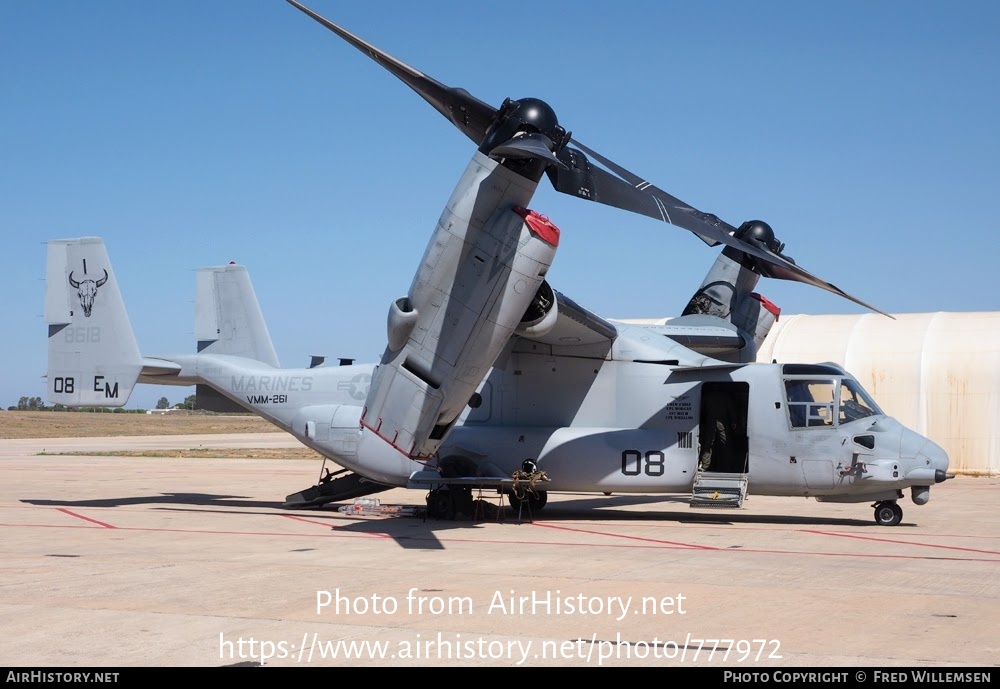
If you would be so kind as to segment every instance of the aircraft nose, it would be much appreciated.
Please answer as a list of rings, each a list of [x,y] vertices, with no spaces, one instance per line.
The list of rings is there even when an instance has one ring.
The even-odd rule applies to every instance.
[[[905,467],[905,476],[908,481],[917,482],[921,485],[928,486],[934,483],[939,483],[955,476],[946,472],[949,466],[949,458],[944,449],[929,439],[915,432],[904,429],[901,439],[901,457]],[[907,457],[911,459],[902,459]]]
[[[932,441],[928,440],[926,444],[922,447],[919,453],[919,458],[925,460],[927,467],[934,470],[934,479],[937,484],[949,478],[953,478],[953,475],[948,474],[949,460],[948,456],[944,449]]]

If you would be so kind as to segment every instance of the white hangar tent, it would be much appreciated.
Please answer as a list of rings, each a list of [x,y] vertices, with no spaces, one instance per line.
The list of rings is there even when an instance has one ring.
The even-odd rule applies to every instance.
[[[1000,312],[939,312],[895,315],[895,321],[879,314],[849,315],[781,315],[757,354],[759,362],[802,363],[836,362],[855,375],[886,413],[941,445],[950,455],[950,472],[966,475],[1000,476]]]

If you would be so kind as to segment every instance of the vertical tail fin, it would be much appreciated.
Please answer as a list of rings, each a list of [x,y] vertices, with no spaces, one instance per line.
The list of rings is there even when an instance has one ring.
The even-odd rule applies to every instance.
[[[94,406],[121,407],[127,402],[142,367],[142,361],[106,249],[102,240],[94,237],[48,241],[45,313],[48,328],[47,398],[50,402],[71,406]]]
[[[195,334],[199,353],[223,354],[246,357],[278,368],[279,363],[267,328],[246,268],[240,265],[232,264],[226,266],[201,268],[197,269]]]

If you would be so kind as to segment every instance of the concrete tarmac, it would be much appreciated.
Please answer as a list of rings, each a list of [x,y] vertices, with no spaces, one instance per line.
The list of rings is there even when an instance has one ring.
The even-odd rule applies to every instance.
[[[739,510],[691,509],[683,496],[553,494],[543,512],[519,520],[438,521],[416,517],[356,516],[329,507],[311,510],[282,510],[282,499],[316,481],[318,461],[38,456],[38,452],[160,448],[298,446],[285,435],[0,440],[1,664],[5,666],[217,666],[257,663],[263,655],[267,666],[719,666],[746,671],[791,667],[997,667],[1000,651],[1000,480],[961,477],[932,488],[928,506],[902,501],[904,521],[897,527],[878,527],[868,503],[845,505],[752,495]],[[383,504],[423,507],[424,492],[396,489],[377,495]]]

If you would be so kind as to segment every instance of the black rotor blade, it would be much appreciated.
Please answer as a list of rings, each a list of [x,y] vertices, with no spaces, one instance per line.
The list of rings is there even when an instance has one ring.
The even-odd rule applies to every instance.
[[[557,161],[545,155],[535,141],[508,142],[512,156],[546,158],[552,163],[546,170],[554,187],[561,192],[644,215],[687,229],[712,246],[722,243],[735,248],[756,259],[762,273],[774,278],[805,282],[842,296],[873,311],[882,312],[820,279],[779,255],[733,236],[735,228],[713,215],[702,212],[661,190],[577,141],[572,140],[581,150],[563,146],[556,155]],[[406,84],[479,146],[499,111],[460,88],[446,86],[356,36],[294,0],[286,1],[351,44]],[[613,174],[590,164],[584,151],[610,170]]]
[[[406,84],[450,121],[478,146],[497,113],[497,109],[477,99],[464,89],[446,86],[356,36],[294,0],[286,0],[292,5],[324,26],[367,55],[377,63]]]
[[[605,158],[595,151],[591,150],[581,143],[574,141],[582,150],[592,155],[604,165],[635,188],[645,192],[678,209],[683,209],[697,212],[696,209],[691,208],[678,199],[611,161]],[[709,238],[692,229],[691,231],[709,246],[716,246],[721,242]]]
[[[772,254],[775,258],[788,265],[781,265],[778,261],[774,261],[770,265],[762,267],[762,273],[765,277],[800,282],[812,285],[833,293],[874,312],[896,319],[891,315],[849,294],[832,284],[821,279],[807,271],[779,256]]]
[[[556,154],[568,169],[562,170],[551,168],[547,170],[550,180],[557,191],[589,200],[638,213],[691,231],[713,246],[724,243],[735,229],[714,215],[703,213],[672,197],[669,203],[592,164],[582,151],[566,146]],[[609,167],[615,164],[589,149],[585,149],[596,159]],[[574,140],[581,150],[585,148]]]
[[[749,242],[734,236],[736,229],[714,215],[702,212],[665,192],[573,139],[572,143],[581,149],[577,151],[567,146],[558,154],[569,170],[548,169],[550,179],[558,191],[635,212],[689,230],[711,245],[724,244],[753,257],[761,274],[767,277],[805,283],[836,294],[870,310],[893,318],[889,314],[845,292],[757,242]],[[590,164],[586,157],[589,155],[619,176],[615,176]]]
[[[699,231],[702,219],[715,226],[722,227],[727,234],[735,232],[735,228],[713,215],[704,213],[687,204],[610,160],[578,141],[572,140],[575,145],[620,177],[634,188],[652,196],[662,202],[667,222],[691,231],[710,246],[716,246],[723,241],[715,238],[718,234],[710,232],[708,236]],[[668,210],[677,216],[675,220],[668,214]],[[692,221],[686,216],[694,216]]]

